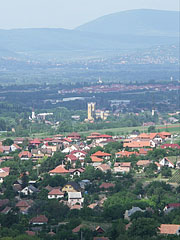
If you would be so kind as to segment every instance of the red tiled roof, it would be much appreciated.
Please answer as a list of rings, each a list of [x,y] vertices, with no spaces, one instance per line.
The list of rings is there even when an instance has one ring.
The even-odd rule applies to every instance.
[[[19,201],[16,205],[16,207],[29,207],[30,205],[24,200]]]
[[[121,162],[120,165],[122,167],[131,167],[131,162]]]
[[[149,164],[150,164],[150,160],[139,160],[136,164],[136,165],[141,166],[145,166]]]
[[[48,172],[51,173],[58,173],[56,174],[60,173],[59,174],[63,173],[67,173],[70,172],[63,167],[61,166],[63,165],[60,165],[58,166],[54,169]]]
[[[176,208],[180,207],[180,203],[171,203],[167,205],[168,208],[172,208],[170,207]]]
[[[50,195],[63,195],[65,194],[58,189],[53,189],[47,194]]]
[[[161,132],[159,133],[165,136],[171,136],[172,134],[173,133],[165,132]]]
[[[47,138],[43,139],[43,141],[52,141],[54,139],[52,138]]]
[[[41,141],[38,139],[34,139],[30,141],[30,144],[41,144]]]
[[[101,158],[99,158],[95,156],[90,156],[90,157],[93,163],[94,162],[103,162],[103,159]]]
[[[180,149],[180,145],[178,144],[165,144],[161,145],[162,150],[163,149],[168,148],[176,149]]]
[[[84,226],[85,225],[81,224],[79,225],[71,231],[74,233],[78,233],[80,230],[80,229],[84,227]]]
[[[158,162],[154,162],[154,163],[157,167],[161,167],[161,166]]]
[[[176,234],[176,232],[180,229],[180,225],[172,224],[161,224],[160,229],[159,227],[160,233],[161,234]]]
[[[67,136],[68,138],[71,137],[79,137],[77,138],[81,137],[80,134],[79,134],[75,132],[72,133]]]
[[[73,141],[67,138],[63,138],[62,141],[65,141],[70,143],[71,142]]]
[[[82,150],[74,150],[70,153],[72,154],[79,153],[83,153],[81,154],[87,155],[87,152],[86,152]]]
[[[74,155],[72,153],[67,155],[66,154],[66,158],[68,158],[72,161],[75,161],[79,159]]]
[[[15,148],[20,149],[21,149],[21,147],[14,143],[15,144],[12,144]]]
[[[48,222],[48,218],[44,215],[40,215],[36,217],[35,217],[30,220],[31,223],[47,223]]]
[[[32,154],[28,151],[22,151],[21,154],[20,152],[18,156],[21,158],[24,156],[30,158],[32,157]]]
[[[111,169],[109,165],[107,164],[102,164],[97,167],[97,168],[103,171],[106,171]]]
[[[126,156],[124,157],[130,157],[128,156],[135,154],[133,155],[138,155],[138,153],[134,151],[135,152],[121,151],[114,154],[117,155],[121,155],[122,157]]]
[[[147,147],[151,147],[151,145],[150,141],[135,141],[128,143],[124,143],[123,146],[124,147],[136,148]]]
[[[115,184],[111,183],[102,183],[99,187],[99,188],[103,188],[108,189],[108,188],[115,187]]]
[[[166,157],[163,158],[168,161],[168,162],[174,166],[174,164]]]
[[[92,156],[103,157],[107,156],[111,156],[111,154],[99,151],[93,154],[92,155]]]
[[[77,209],[75,210],[79,210],[83,207],[80,205],[76,204],[74,205],[69,209],[73,210]]]

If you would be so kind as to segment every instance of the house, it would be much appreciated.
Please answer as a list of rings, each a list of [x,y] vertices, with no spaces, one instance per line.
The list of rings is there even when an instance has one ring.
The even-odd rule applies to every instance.
[[[179,237],[180,233],[180,225],[174,224],[161,224],[159,228],[159,230],[160,234],[169,235],[173,234],[174,235],[178,235]]]
[[[66,161],[70,162],[70,164],[75,165],[75,164],[78,159],[76,156],[70,153],[71,154],[66,155]]]
[[[81,189],[79,185],[80,184],[78,184],[75,182],[71,181],[71,182],[66,183],[62,189],[62,192],[79,192]]]
[[[56,188],[54,189],[52,189],[48,194],[48,199],[56,199],[63,198],[64,197],[64,193],[59,190],[61,189]]]
[[[130,157],[132,155],[137,155],[135,156],[139,155],[138,152],[133,151],[135,152],[129,152],[124,150],[122,151],[115,153],[115,157],[117,158],[126,157]]]
[[[28,151],[23,151],[18,154],[18,155],[21,160],[29,160],[32,156],[32,154]]]
[[[42,142],[43,141],[38,139],[34,139],[30,141],[29,140],[29,145],[32,146],[36,147],[37,149],[39,146]]]
[[[86,225],[82,224],[79,225],[72,230],[73,233],[79,233],[79,232],[82,228],[87,227]]]
[[[104,159],[91,155],[90,157],[92,162],[92,166],[97,167],[97,166],[101,165],[104,160]]]
[[[69,169],[70,176],[73,178],[73,177],[78,176],[78,178],[81,174],[82,173],[85,171],[85,168],[79,168],[77,169]]]
[[[172,136],[172,134],[168,132],[161,132],[160,134],[166,138],[164,139],[170,139]]]
[[[101,234],[105,232],[103,228],[101,226],[97,226],[95,230],[97,233]]]
[[[160,160],[159,164],[162,166],[166,166],[172,168],[174,168],[174,164],[166,157],[165,157],[161,160]]]
[[[109,165],[107,164],[101,164],[95,168],[98,169],[105,173],[108,171],[111,171],[111,169]]]
[[[111,158],[111,154],[99,151],[95,153],[91,155],[91,156],[100,158],[105,160],[109,160]]]
[[[75,140],[76,141],[80,140],[81,138],[80,134],[79,134],[75,132],[72,133],[67,136],[67,138],[73,141]]]
[[[165,149],[169,148],[174,149],[180,149],[180,145],[178,144],[163,144],[162,146],[161,144],[161,149]]]
[[[151,148],[143,148],[139,149],[139,155],[144,156],[146,156],[148,152],[154,150]]]
[[[55,146],[53,145],[51,146],[47,144],[46,147],[46,149],[50,150],[52,153],[56,152],[58,150],[58,146],[56,144]]]
[[[86,157],[87,153],[87,152],[80,150],[74,150],[70,153],[72,154],[78,158],[78,159],[82,158],[83,159]]]
[[[77,204],[78,204],[82,205],[84,200],[84,198],[82,198],[82,196],[81,192],[68,192],[68,204],[71,206]]]
[[[164,209],[163,209],[165,213],[168,213],[174,209],[179,208],[180,208],[180,203],[169,203],[171,204],[167,204]]]
[[[7,214],[11,211],[12,208],[7,206],[1,211],[1,213],[6,215]]]
[[[54,169],[50,171],[49,172],[50,176],[58,175],[62,175],[63,176],[69,173],[69,171],[65,169],[62,165],[57,166],[55,169]]]
[[[123,143],[123,147],[126,148],[124,147],[128,147],[132,149],[148,148],[153,147],[153,149],[156,145],[154,141],[150,140],[145,140],[147,141],[133,141],[129,143]]]
[[[91,209],[97,209],[98,207],[98,203],[93,203],[87,206],[87,207]]]
[[[27,196],[30,195],[34,194],[35,193],[39,192],[39,190],[33,186],[31,185],[28,186],[21,190],[21,193]]]
[[[155,162],[153,163],[157,166],[157,170],[160,171],[162,166],[157,162]]]
[[[20,148],[17,144],[12,144],[10,147],[10,151],[13,152],[17,150],[21,150],[21,146]]]
[[[3,183],[5,177],[8,176],[10,172],[10,168],[8,167],[3,167],[5,168],[0,168],[0,183]]]
[[[36,225],[40,225],[47,224],[48,220],[48,218],[44,215],[40,215],[36,217],[35,217],[30,220],[30,224]]]
[[[14,144],[15,144],[19,145],[20,143],[20,145],[23,144],[24,140],[25,142],[25,138],[17,137],[19,138],[15,138],[14,140]]]
[[[144,168],[148,166],[150,166],[148,165],[152,162],[149,160],[140,160],[135,164],[139,167],[140,167]]]
[[[4,154],[9,154],[11,149],[10,146],[5,146],[1,145],[0,148],[0,152]]]
[[[114,170],[113,168],[114,173],[119,173],[117,172],[126,173],[130,172],[131,168],[131,162],[116,162],[114,165]]]
[[[88,140],[93,140],[97,143],[98,143],[105,141],[113,139],[112,138],[112,136],[110,135],[103,134],[97,133],[93,133],[89,136],[87,136],[87,140],[90,141]]]
[[[27,214],[29,209],[32,205],[33,201],[25,200],[20,200],[16,205],[17,209],[18,207],[20,211],[22,214]]]
[[[101,189],[107,189],[105,190],[112,188],[116,187],[115,186],[115,184],[111,183],[103,183],[98,187]]]
[[[72,206],[71,205],[70,210],[79,210],[83,207],[81,205],[77,204],[76,204]]]
[[[132,209],[128,210],[125,211],[124,218],[125,219],[129,221],[130,221],[130,218],[134,213],[139,212],[145,212],[145,210],[140,209],[142,208],[136,207],[132,207]]]
[[[70,145],[72,146],[68,146],[62,150],[62,153],[64,153],[68,154],[75,150],[78,150],[78,147],[74,145]]]

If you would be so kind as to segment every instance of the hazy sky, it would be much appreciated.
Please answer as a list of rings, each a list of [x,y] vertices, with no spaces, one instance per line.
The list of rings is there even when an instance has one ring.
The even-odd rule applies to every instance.
[[[174,10],[179,11],[179,0],[0,0],[0,29],[19,28],[28,28],[43,27],[68,28],[70,29],[104,15],[125,10],[144,8],[156,9],[169,10]]]

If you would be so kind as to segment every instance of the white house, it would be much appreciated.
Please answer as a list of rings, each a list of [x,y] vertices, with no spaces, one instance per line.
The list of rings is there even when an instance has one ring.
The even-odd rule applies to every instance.
[[[84,198],[82,198],[82,196],[81,192],[68,192],[68,204],[72,206],[78,203],[81,205],[83,204]]]
[[[174,164],[166,157],[165,157],[161,160],[160,160],[159,164],[162,166],[166,166],[172,168],[174,168]]]
[[[34,194],[32,193],[37,193],[38,191],[38,189],[31,185],[29,186],[28,186],[21,190],[21,194],[22,193],[27,196],[30,195]]]
[[[63,198],[64,197],[64,193],[59,190],[61,189],[52,189],[48,194],[48,199],[56,199]]]

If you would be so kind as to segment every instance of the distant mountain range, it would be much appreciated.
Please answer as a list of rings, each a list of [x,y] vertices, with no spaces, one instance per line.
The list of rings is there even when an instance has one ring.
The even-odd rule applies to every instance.
[[[133,10],[116,13],[104,16],[97,19],[88,23],[82,25],[75,29],[85,32],[100,33],[110,35],[126,35],[149,36],[161,36],[174,37],[179,35],[179,12],[171,11],[154,10],[146,9],[142,9],[138,10]]]
[[[157,45],[178,44],[179,40],[179,12],[171,11],[147,10],[130,10],[101,17],[95,20],[80,26],[74,30],[58,29],[24,29],[4,30],[0,30],[0,56],[24,57],[41,58],[47,59],[48,57],[53,58],[54,56],[59,57],[68,53],[78,55],[81,50],[89,54],[93,51],[112,51],[117,50],[143,48]]]

